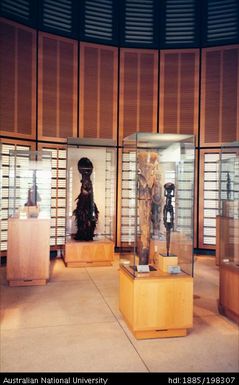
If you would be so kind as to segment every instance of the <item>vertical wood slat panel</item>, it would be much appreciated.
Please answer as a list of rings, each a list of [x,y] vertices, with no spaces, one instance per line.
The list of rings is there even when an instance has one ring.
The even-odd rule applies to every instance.
[[[198,130],[198,115],[199,81],[199,49],[194,49],[182,50],[176,49],[178,50],[162,50],[160,53],[160,102],[159,133],[166,133],[197,134]]]
[[[78,45],[77,41],[46,33],[39,32],[39,47],[38,96],[38,139],[61,141],[65,141],[67,137],[76,136],[77,132],[77,66],[78,54],[77,56]]]
[[[117,90],[118,52],[117,48],[101,45],[86,43],[80,43],[80,125],[80,137],[115,139],[117,138]]]
[[[42,129],[41,126],[41,121],[39,116],[39,130],[40,136],[47,137],[57,137],[57,40],[48,38],[49,37],[42,37],[42,45],[39,45],[40,50],[42,50],[42,76],[43,74],[42,83]],[[41,86],[39,83],[39,89]]]
[[[120,96],[119,133],[120,145],[122,142],[123,138],[137,131],[148,132],[157,132],[157,103],[158,81],[158,52],[154,50],[132,49],[122,49],[120,51]]]
[[[100,54],[100,63],[101,61],[100,70],[99,105],[99,138],[113,138],[113,133],[115,122],[114,109],[115,105],[114,86],[114,52],[110,50],[101,49]]]
[[[98,88],[98,68],[99,56],[98,52],[99,48],[96,48],[87,46],[82,49],[82,44],[80,47],[80,58],[81,62],[80,69],[80,85],[82,91],[80,95],[80,132],[82,137],[97,138],[97,110]]]
[[[137,119],[138,91],[137,93],[138,85],[138,78],[137,73],[138,61],[138,57],[137,53],[131,52],[125,53],[125,55],[123,64],[121,61],[120,69],[124,70],[123,74],[124,78],[120,77],[120,84],[123,80],[124,84],[123,99],[121,104],[120,102],[120,108],[122,105],[123,113],[123,122],[120,121],[120,129],[122,126],[122,130],[124,134],[123,136],[127,136],[138,130],[137,123]]]
[[[229,49],[224,51],[222,61],[223,59],[222,99],[222,143],[226,142],[230,142],[235,140],[239,137],[237,137],[237,118],[239,114],[237,110],[237,99],[239,98],[239,94],[237,94],[237,90],[239,81],[238,77],[239,57],[239,46],[238,49]]]
[[[0,19],[0,109],[0,129],[2,134],[23,138],[32,139],[36,137],[36,31],[28,27],[4,19]]]
[[[208,143],[219,142],[219,134],[220,100],[220,51],[209,51],[203,50],[202,57],[202,84],[201,107],[201,129],[200,131],[201,143]]]
[[[239,113],[238,109],[239,89],[239,75],[238,71],[239,55],[239,45],[227,46],[202,49],[202,83],[201,106],[201,135],[200,146],[218,146],[226,142],[230,142],[239,139]]]

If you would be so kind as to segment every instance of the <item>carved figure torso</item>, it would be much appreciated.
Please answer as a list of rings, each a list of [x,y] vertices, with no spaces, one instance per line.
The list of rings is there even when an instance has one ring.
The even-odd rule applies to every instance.
[[[98,214],[99,212],[93,198],[93,188],[92,183],[90,178],[93,168],[91,161],[87,158],[81,158],[78,163],[78,171],[82,174],[81,187],[81,191],[78,197],[76,198],[77,202],[77,206],[73,213],[76,216],[77,232],[74,237],[77,240],[88,241],[93,240],[94,233],[98,219]]]
[[[159,193],[160,189],[159,180],[159,171],[158,152],[150,152],[142,151],[137,154],[138,172],[138,203],[139,217],[140,237],[137,244],[139,259],[139,264],[148,264],[149,258],[149,249],[150,237],[151,221],[152,221],[154,229],[158,230],[159,223],[161,199]]]
[[[164,185],[164,195],[166,198],[166,202],[164,206],[163,213],[163,217],[164,225],[166,229],[166,242],[167,256],[169,256],[170,242],[170,232],[174,227],[174,211],[172,203],[172,199],[174,196],[175,189],[175,185],[174,184],[169,182]]]

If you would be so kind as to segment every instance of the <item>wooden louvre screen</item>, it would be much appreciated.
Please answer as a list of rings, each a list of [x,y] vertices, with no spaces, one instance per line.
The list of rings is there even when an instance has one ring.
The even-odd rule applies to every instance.
[[[77,132],[77,51],[78,43],[74,40],[57,36],[39,32],[39,66],[38,79],[39,83],[38,92],[38,139],[62,141],[69,137],[76,136]]]
[[[87,43],[81,43],[80,46],[80,137],[89,138],[97,138],[116,139],[117,135],[117,129],[116,125],[117,119],[117,73],[118,63],[117,48]]]
[[[163,1],[161,6],[162,18],[161,38],[161,42],[165,48],[168,47],[177,45],[178,46],[198,46],[199,42],[198,43],[199,38],[197,16],[198,8],[198,4],[197,0],[166,0],[168,1]]]
[[[238,41],[239,33],[239,9],[237,0],[208,0],[205,2],[204,15],[205,13],[204,20],[204,37],[206,45],[213,45],[230,43],[234,41]]]
[[[30,28],[23,26],[19,24],[2,19],[0,19],[0,130],[2,135],[10,135],[13,137],[19,137],[29,139],[35,138],[36,134],[36,32]]]
[[[160,56],[160,114],[159,133],[165,133],[196,134],[198,126],[198,103],[199,81],[199,50],[195,49],[191,50],[165,50],[161,51]]]
[[[123,16],[124,20],[124,25],[122,33],[123,35],[123,43],[134,45],[140,44],[144,44],[144,46],[151,45],[151,46],[155,44],[155,33],[154,18],[154,14],[156,11],[156,6],[153,0],[136,1],[134,0],[125,0]]]
[[[21,20],[24,23],[31,23],[34,17],[33,13],[33,9],[31,0],[22,0],[18,1],[12,0],[1,0],[0,5],[0,12],[5,16],[10,18],[17,18],[17,20]]]
[[[103,0],[99,1],[95,0],[84,0],[84,10],[83,8],[84,15],[83,20],[82,31],[84,38],[89,39],[97,39],[104,40],[110,42],[114,39],[114,20],[113,16],[114,12],[114,2],[111,0]]]
[[[120,112],[119,117],[120,121],[119,126],[120,142],[121,144],[123,138],[137,131],[148,132],[157,132],[157,104],[158,82],[158,52],[154,50],[132,49],[121,49],[120,66]]]
[[[239,89],[239,46],[233,46],[210,48],[206,48],[202,50],[202,83],[201,106],[201,146],[217,146],[223,143],[234,141],[239,139],[239,111],[238,107]]]
[[[40,2],[42,9],[41,22],[44,27],[48,28],[68,34],[72,33],[73,29],[73,1],[65,0],[58,1],[52,0],[44,0]]]

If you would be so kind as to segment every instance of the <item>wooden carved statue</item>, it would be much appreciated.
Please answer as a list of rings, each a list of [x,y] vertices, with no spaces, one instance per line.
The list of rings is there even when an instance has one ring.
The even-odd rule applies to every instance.
[[[38,192],[38,188],[36,182],[36,170],[34,170],[33,173],[33,181],[32,185],[28,190],[28,194],[27,201],[25,204],[25,206],[29,207],[33,206],[37,206],[37,203],[42,200],[41,199],[40,196]]]
[[[77,232],[74,237],[76,240],[85,241],[92,241],[93,239],[94,233],[98,219],[98,214],[99,212],[93,198],[93,188],[92,183],[90,178],[93,169],[93,165],[91,161],[87,158],[81,158],[78,163],[78,168],[79,172],[82,176],[81,182],[82,184],[80,193],[76,199],[77,203],[77,207],[73,212],[76,218]]]
[[[138,172],[138,199],[139,221],[140,235],[137,246],[139,258],[139,265],[147,265],[149,260],[150,232],[152,220],[154,230],[158,232],[160,223],[159,219],[160,215],[160,199],[159,170],[158,153],[142,151],[137,154]]]
[[[170,244],[170,235],[171,231],[174,227],[174,211],[172,203],[172,198],[174,197],[175,193],[175,186],[174,184],[169,182],[164,185],[164,195],[166,198],[166,202],[164,206],[163,213],[163,217],[164,225],[166,229],[166,244],[167,256],[169,256]]]
[[[230,174],[231,173],[227,172],[227,179],[226,186],[227,196],[227,200],[230,200],[231,198],[231,181]]]
[[[151,218],[153,234],[152,234],[154,238],[158,239],[160,234],[161,215],[162,209],[162,204],[161,189],[160,178],[159,173],[156,177],[155,182],[153,188],[152,194],[151,213]]]

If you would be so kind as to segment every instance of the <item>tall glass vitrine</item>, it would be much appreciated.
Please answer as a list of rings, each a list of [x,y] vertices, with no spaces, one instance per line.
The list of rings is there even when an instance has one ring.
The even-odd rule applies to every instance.
[[[133,274],[137,274],[137,265],[155,265],[159,256],[171,257],[170,261],[174,264],[172,257],[176,257],[178,268],[192,276],[193,268],[193,233],[194,221],[193,217],[194,199],[194,137],[187,135],[165,134],[137,133],[123,139],[123,158],[128,160],[128,171],[123,174],[122,185],[128,187],[128,195],[122,204],[122,222],[128,226],[128,235],[124,237],[121,245],[122,250],[131,250],[131,253],[122,254],[122,260],[130,265]]]

